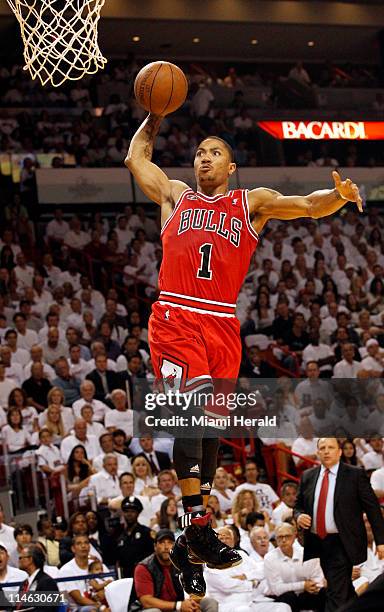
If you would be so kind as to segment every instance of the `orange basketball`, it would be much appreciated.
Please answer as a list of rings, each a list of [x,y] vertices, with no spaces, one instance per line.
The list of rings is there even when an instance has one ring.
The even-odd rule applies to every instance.
[[[183,104],[187,96],[188,86],[187,80],[182,70],[177,66],[168,62],[158,61],[146,65],[139,72],[135,80],[134,87],[134,91],[137,102],[147,111],[157,115],[165,115],[173,112]]]

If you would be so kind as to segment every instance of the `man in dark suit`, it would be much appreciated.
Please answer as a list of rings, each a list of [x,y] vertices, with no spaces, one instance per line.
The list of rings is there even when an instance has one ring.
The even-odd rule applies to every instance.
[[[19,562],[20,568],[28,573],[29,578],[21,586],[19,590],[19,594],[27,594],[33,592],[48,592],[58,594],[59,590],[56,581],[43,571],[45,560],[45,556],[41,549],[36,545],[31,544],[23,548],[19,556]],[[60,602],[58,597],[57,601],[52,603],[52,606],[44,606],[45,612],[56,612],[59,608]],[[42,609],[41,606],[31,607],[26,601],[25,605],[21,603],[23,608],[27,608],[31,612],[37,612]]]
[[[107,369],[107,357],[103,354],[98,354],[95,359],[95,369],[90,372],[86,377],[87,380],[91,380],[95,387],[95,399],[106,403],[112,407],[110,395],[114,389],[121,389],[127,391],[127,387],[131,392],[131,385],[127,373],[125,372],[118,373]]]
[[[350,599],[356,597],[351,580],[352,567],[364,562],[367,558],[367,538],[363,518],[364,511],[371,525],[379,558],[384,558],[384,523],[379,504],[366,475],[362,469],[340,462],[341,450],[336,438],[320,438],[318,442],[318,454],[322,466],[309,469],[302,474],[294,514],[299,528],[304,529],[304,560],[319,557],[327,583],[326,612],[334,612]]]
[[[152,435],[147,434],[140,437],[139,441],[142,451],[137,454],[137,456],[143,456],[147,459],[151,466],[152,473],[156,475],[161,471],[165,469],[171,469],[172,465],[168,454],[163,452],[155,451],[154,446]]]

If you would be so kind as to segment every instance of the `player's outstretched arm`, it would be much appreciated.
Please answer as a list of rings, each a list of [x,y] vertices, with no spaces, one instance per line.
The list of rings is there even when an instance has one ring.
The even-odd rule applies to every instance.
[[[148,198],[160,205],[173,204],[178,198],[182,191],[188,186],[180,181],[171,181],[163,171],[155,164],[151,161],[154,143],[163,117],[149,114],[132,138],[128,152],[124,163],[134,176],[137,183]]]
[[[322,190],[316,191],[306,196],[283,196],[279,192],[272,190],[263,188],[255,189],[249,193],[249,204],[251,216],[256,229],[259,231],[267,220],[272,218],[276,219],[287,220],[303,217],[319,218],[328,216],[334,213],[344,206],[349,201],[355,202],[360,212],[362,212],[362,200],[357,186],[349,179],[342,181],[338,172],[334,171],[332,174],[335,184],[335,188],[331,190]]]

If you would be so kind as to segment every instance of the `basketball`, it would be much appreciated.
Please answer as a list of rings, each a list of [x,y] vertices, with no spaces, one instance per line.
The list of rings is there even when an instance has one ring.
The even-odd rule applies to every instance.
[[[147,111],[157,115],[166,115],[175,111],[183,104],[187,96],[188,86],[187,80],[184,73],[178,66],[167,62],[158,61],[146,65],[139,72],[135,80],[134,87],[134,91],[137,102]]]

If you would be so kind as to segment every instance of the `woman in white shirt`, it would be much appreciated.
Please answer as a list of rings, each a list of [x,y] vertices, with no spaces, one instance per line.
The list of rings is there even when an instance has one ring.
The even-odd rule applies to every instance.
[[[211,495],[215,495],[218,498],[221,510],[226,513],[231,513],[232,503],[235,496],[234,492],[229,488],[229,478],[227,473],[224,468],[217,468],[214,479],[212,488]]]
[[[62,440],[69,432],[65,427],[63,422],[62,415],[60,409],[57,405],[51,404],[40,416],[45,416],[45,421],[43,427],[48,429],[52,436],[53,444],[59,446]]]
[[[30,444],[30,437],[28,431],[23,426],[23,419],[21,411],[17,407],[13,407],[8,410],[7,417],[7,423],[2,430],[3,441],[7,448],[10,454],[21,452],[27,449]]]
[[[61,388],[57,387],[53,387],[48,393],[47,398],[48,406],[53,405],[57,406],[61,415],[62,420],[65,432],[67,433],[73,428],[74,422],[74,415],[72,409],[64,406],[65,397],[63,392]],[[47,409],[39,415],[39,424],[40,428],[46,424],[47,414]]]
[[[36,409],[32,406],[28,406],[27,395],[22,388],[16,388],[11,391],[9,396],[8,403],[8,409],[12,407],[16,407],[20,409],[22,414],[23,420],[23,425],[27,431],[31,434],[34,432],[39,431],[38,419],[38,415]]]
[[[132,472],[135,478],[134,495],[144,495],[151,497],[159,493],[159,489],[157,487],[157,477],[152,475],[150,464],[144,456],[136,456],[132,462]]]
[[[232,511],[233,521],[236,526],[243,529],[245,528],[244,520],[250,512],[259,512],[259,504],[255,492],[249,489],[242,489],[235,495],[232,506]]]

